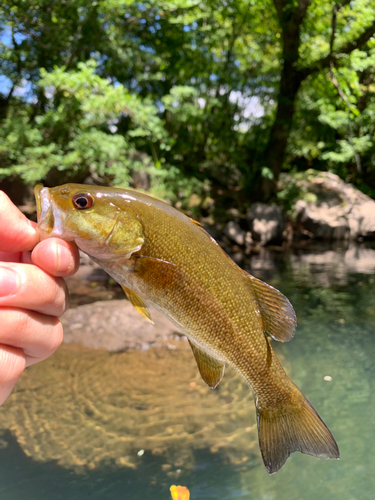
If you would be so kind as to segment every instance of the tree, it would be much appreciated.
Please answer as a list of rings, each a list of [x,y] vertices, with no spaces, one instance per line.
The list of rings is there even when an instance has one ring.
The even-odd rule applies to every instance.
[[[365,189],[375,189],[374,146],[371,114],[374,109],[372,65],[375,39],[375,14],[370,0],[344,0],[340,5],[331,0],[227,0],[172,0],[102,0],[98,1],[4,0],[0,6],[0,55],[3,78],[0,82],[0,178],[20,176],[26,182],[56,183],[72,180],[81,181],[94,174],[99,182],[134,184],[134,173],[140,170],[149,178],[152,191],[174,202],[186,203],[191,193],[198,195],[202,208],[212,197],[225,208],[235,205],[244,208],[253,199],[273,199],[281,170],[329,167],[345,178],[349,176]]]
[[[315,73],[339,66],[341,58],[364,46],[375,33],[375,12],[366,10],[370,15],[364,17],[363,6],[369,7],[369,2],[345,0],[341,3],[329,1],[312,4],[311,0],[299,0],[297,4],[292,0],[273,0],[277,13],[282,33],[282,65],[277,103],[276,115],[271,130],[265,153],[264,162],[272,171],[272,181],[265,179],[263,186],[264,195],[267,200],[275,191],[275,184],[279,177],[285,157],[288,140],[291,133],[297,94],[303,82]],[[308,13],[309,5],[312,11],[312,19],[324,6],[332,9],[330,27],[323,24],[320,28],[320,33],[329,53],[307,62],[301,55],[302,27],[305,35],[310,35],[313,27],[310,19],[306,19],[305,26],[303,23]],[[339,37],[337,32],[338,26],[337,18],[339,13],[343,13],[339,25],[340,29]]]

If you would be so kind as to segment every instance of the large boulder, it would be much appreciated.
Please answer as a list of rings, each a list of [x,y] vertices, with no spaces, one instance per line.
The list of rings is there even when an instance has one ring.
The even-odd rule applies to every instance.
[[[269,243],[280,243],[283,238],[283,233],[285,225],[284,215],[282,209],[278,206],[263,204],[265,203],[253,203],[251,206],[247,214],[247,218],[253,239],[263,246]]]
[[[328,206],[330,205],[326,202],[318,203],[313,203],[302,200],[297,200],[296,207],[297,220],[304,230],[306,231],[315,238],[324,240],[341,239],[349,239],[350,235],[350,230],[349,223],[346,217],[342,214],[342,210],[339,205]]]
[[[313,237],[324,240],[341,239],[375,239],[375,201],[351,185],[346,183],[333,173],[322,172],[305,180],[298,181],[299,188],[303,188],[313,195],[309,201],[298,200],[295,207],[298,221],[302,228],[310,232]]]

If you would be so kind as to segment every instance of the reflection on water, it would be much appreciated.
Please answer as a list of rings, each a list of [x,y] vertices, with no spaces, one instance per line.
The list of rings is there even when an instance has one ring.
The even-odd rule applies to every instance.
[[[319,461],[311,457],[295,453],[279,473],[269,478],[262,464],[257,444],[254,404],[245,384],[229,368],[217,391],[210,391],[200,379],[188,344],[181,340],[162,348],[113,354],[69,344],[64,346],[50,359],[29,369],[0,413],[0,494],[2,500],[35,499],[97,499],[162,500],[170,498],[169,489],[170,484],[185,484],[191,492],[191,499],[306,500],[371,500],[375,491],[374,466],[374,402],[375,307],[374,249],[367,248],[365,254],[353,247],[351,256],[344,250],[329,250],[287,255],[269,252],[242,263],[244,267],[281,289],[290,298],[296,309],[299,325],[295,339],[287,344],[272,343],[290,375],[312,403],[333,432],[341,451],[341,461]]]

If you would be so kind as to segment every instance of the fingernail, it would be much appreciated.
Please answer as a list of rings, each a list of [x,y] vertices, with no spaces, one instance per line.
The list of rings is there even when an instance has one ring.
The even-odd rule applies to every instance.
[[[0,267],[0,297],[2,297],[14,294],[17,290],[19,281],[19,277],[17,273],[11,269]]]
[[[70,270],[74,264],[73,258],[70,250],[64,246],[60,244],[56,244],[56,254],[57,258],[56,265],[56,270],[59,272],[66,272]]]

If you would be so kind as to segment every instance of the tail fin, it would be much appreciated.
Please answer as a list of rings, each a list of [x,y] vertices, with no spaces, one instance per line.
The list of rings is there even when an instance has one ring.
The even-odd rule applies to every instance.
[[[336,442],[329,430],[314,409],[301,393],[302,401],[300,399],[298,405],[291,405],[278,411],[272,411],[262,410],[257,407],[258,430],[260,448],[265,467],[270,475],[277,472],[283,465],[291,453],[297,451],[312,455],[318,458],[329,459],[334,458],[339,460],[339,450]]]

